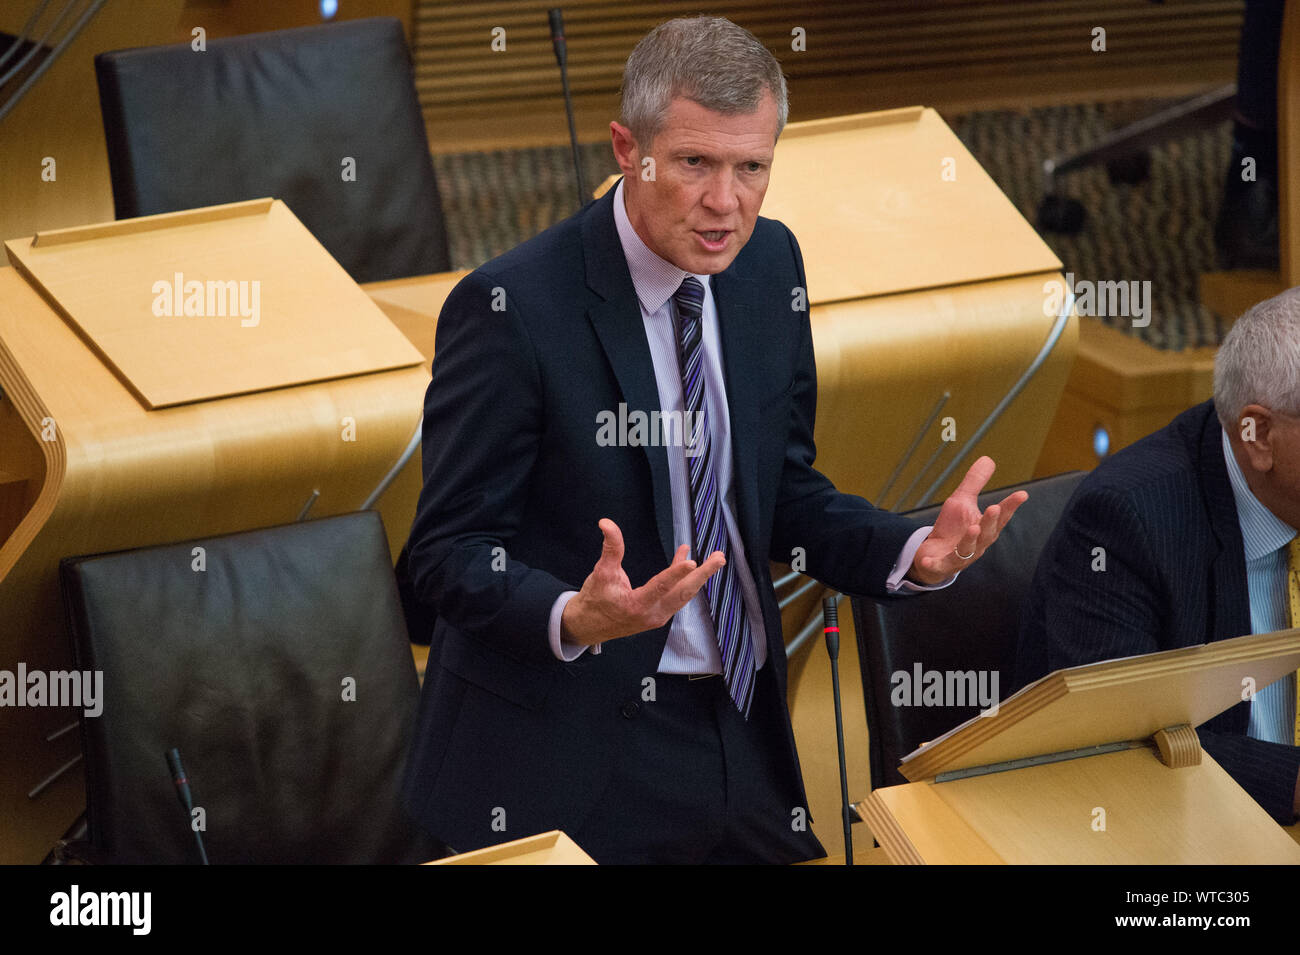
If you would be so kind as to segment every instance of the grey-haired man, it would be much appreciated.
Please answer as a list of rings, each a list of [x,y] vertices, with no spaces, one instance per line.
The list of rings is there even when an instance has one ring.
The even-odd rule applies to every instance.
[[[786,561],[801,547],[811,575],[843,591],[879,594],[941,585],[987,549],[1025,495],[1021,491],[981,514],[975,498],[994,469],[987,457],[977,462],[932,529],[875,509],[863,499],[839,493],[814,467],[815,370],[808,313],[791,306],[806,283],[798,245],[784,225],[758,216],[786,108],[785,83],[775,59],[752,35],[723,19],[697,18],[664,23],[640,42],[625,67],[623,122],[610,125],[623,182],[584,211],[475,271],[454,290],[442,312],[425,414],[423,491],[411,538],[411,568],[417,593],[439,608],[406,790],[410,810],[432,832],[460,851],[561,827],[600,862],[793,862],[823,854],[812,833],[786,703],[784,648],[768,560]],[[652,430],[609,426],[613,421],[650,422]]]
[[[1214,399],[1179,415],[1171,424],[1105,460],[1081,483],[1041,556],[1022,622],[1017,679],[1020,685],[1062,667],[1194,645],[1300,625],[1300,588],[1291,599],[1292,575],[1300,575],[1300,308],[1300,289],[1293,288],[1248,310],[1229,331],[1215,359]],[[1204,724],[1198,731],[1203,747],[1278,823],[1291,824],[1300,810],[1300,747],[1296,747],[1296,683],[1294,673]]]

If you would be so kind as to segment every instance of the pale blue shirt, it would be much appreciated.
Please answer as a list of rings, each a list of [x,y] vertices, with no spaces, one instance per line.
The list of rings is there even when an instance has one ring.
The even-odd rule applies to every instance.
[[[768,654],[760,602],[735,519],[729,408],[726,394],[717,314],[709,275],[696,275],[704,290],[701,328],[706,407],[714,470],[730,547],[729,564],[736,573],[753,639],[756,668],[763,665]],[[688,274],[647,248],[628,218],[620,179],[613,200],[615,223],[643,316],[662,412],[685,411],[671,298]],[[660,673],[687,674],[722,673],[721,657],[706,593],[703,587],[673,618],[659,666]],[[678,442],[666,446],[673,516],[674,549],[693,542],[693,518],[685,448]],[[955,577],[935,587],[924,587],[903,579],[919,547],[932,527],[919,528],[907,541],[887,582],[889,592],[939,589],[949,585]],[[562,640],[560,624],[564,608],[577,591],[567,591],[555,601],[549,623],[549,641],[554,655],[570,662],[588,648]],[[708,555],[691,554],[692,559],[701,560]]]
[[[1298,532],[1275,515],[1256,498],[1249,488],[1225,431],[1222,436],[1224,457],[1235,500],[1244,546],[1252,633],[1266,633],[1289,628],[1288,565],[1286,547]],[[1290,745],[1294,743],[1296,677],[1294,672],[1256,692],[1251,708],[1247,733],[1252,738]]]

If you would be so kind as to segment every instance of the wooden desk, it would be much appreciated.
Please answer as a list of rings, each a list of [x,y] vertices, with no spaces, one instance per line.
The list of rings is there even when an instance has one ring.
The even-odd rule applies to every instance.
[[[1095,428],[1104,427],[1109,435],[1109,449],[1111,454],[1166,425],[1181,412],[1212,397],[1215,348],[1195,348],[1176,352],[1159,349],[1093,318],[1079,320],[1078,352],[1033,475],[1043,477],[1071,470],[1091,470],[1099,461],[1092,447]]]
[[[362,288],[426,358],[425,369],[429,369],[433,358],[437,319],[443,304],[453,288],[469,272],[465,271],[453,271],[423,276],[411,277],[364,284]]]
[[[874,846],[870,830],[864,825],[860,825],[853,831],[854,847],[854,865],[893,865],[885,849],[881,846]],[[842,852],[829,855],[825,858],[802,863],[798,865],[843,865],[845,856]],[[1300,822],[1283,828],[1296,842],[1300,844]]]
[[[58,561],[65,556],[119,550],[293,522],[316,491],[313,517],[355,511],[396,461],[417,423],[430,372],[421,365],[148,411],[15,268],[0,269],[0,525],[0,669],[14,671],[21,660],[30,671],[72,669],[57,580]],[[61,732],[78,720],[78,710],[52,707],[6,707],[0,710],[0,863],[38,863],[84,808],[84,785],[79,767],[66,770],[79,756],[79,733]],[[420,485],[418,454],[378,503],[392,545],[400,547],[409,529]],[[356,441],[341,440],[340,424],[346,417],[355,423]],[[62,769],[64,773],[32,799],[27,793]],[[416,322],[406,332],[418,345],[424,332]]]

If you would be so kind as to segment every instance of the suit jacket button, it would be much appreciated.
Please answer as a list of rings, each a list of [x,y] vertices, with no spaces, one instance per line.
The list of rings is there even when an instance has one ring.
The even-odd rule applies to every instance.
[[[628,719],[632,719],[636,716],[640,709],[639,704],[633,701],[629,701],[622,704],[621,711],[622,716]]]

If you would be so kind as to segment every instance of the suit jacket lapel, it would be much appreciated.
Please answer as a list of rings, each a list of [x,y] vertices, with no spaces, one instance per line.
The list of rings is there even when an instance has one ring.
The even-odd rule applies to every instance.
[[[1199,436],[1198,463],[1201,484],[1212,529],[1220,547],[1211,564],[1211,577],[1215,592],[1212,604],[1215,615],[1209,634],[1211,640],[1231,638],[1251,631],[1248,590],[1246,582],[1244,548],[1236,506],[1223,455],[1221,429],[1212,403],[1207,403],[1208,412]]]
[[[758,406],[762,383],[755,370],[764,366],[760,352],[766,337],[756,323],[761,314],[753,283],[737,275],[730,269],[713,277],[712,287],[717,310],[730,417],[733,466],[733,489],[737,511],[736,518],[750,564],[757,566],[767,555],[753,553],[754,542],[758,540],[757,460],[760,426]]]
[[[612,202],[615,190],[611,188],[586,214],[582,226],[587,286],[603,300],[589,308],[588,316],[614,373],[628,410],[650,411],[661,407],[651,356],[639,305],[613,218]],[[671,493],[666,450],[657,442],[642,447],[650,466],[656,522],[667,565],[674,553]]]

